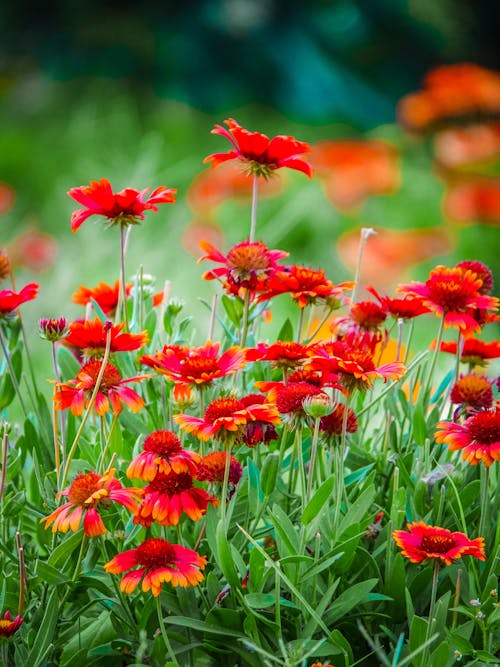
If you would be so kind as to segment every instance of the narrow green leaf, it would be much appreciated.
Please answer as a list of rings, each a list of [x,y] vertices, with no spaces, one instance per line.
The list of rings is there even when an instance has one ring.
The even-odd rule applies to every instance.
[[[240,581],[236,570],[227,539],[225,524],[220,520],[216,529],[216,540],[219,563],[230,587],[236,590],[240,585]]]
[[[283,324],[277,336],[277,340],[284,341],[290,341],[294,340],[293,327],[289,318],[287,318]]]
[[[77,547],[80,547],[83,535],[82,531],[78,531],[77,533],[72,534],[64,539],[65,540],[53,550],[47,561],[49,565],[55,568],[61,568],[67,559]]]
[[[230,637],[235,637],[244,638],[244,633],[238,632],[226,627],[222,627],[218,625],[213,625],[201,620],[183,616],[168,616],[164,619],[166,624],[175,625],[186,627],[203,632]]]
[[[304,509],[302,516],[302,523],[307,526],[318,514],[331,496],[333,489],[335,478],[336,477],[332,476],[325,480],[315,493]]]
[[[59,614],[59,607],[58,592],[57,588],[53,588],[49,596],[40,625],[32,646],[28,655],[27,664],[33,667],[37,667],[42,664],[48,649],[52,642],[56,627]]]
[[[331,625],[343,617],[356,606],[368,600],[368,595],[376,584],[378,583],[378,579],[373,578],[353,585],[343,592],[331,605],[324,617],[326,624]]]

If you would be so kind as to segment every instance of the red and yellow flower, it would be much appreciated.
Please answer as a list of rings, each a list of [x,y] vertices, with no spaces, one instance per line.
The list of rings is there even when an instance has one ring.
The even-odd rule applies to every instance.
[[[94,409],[99,416],[103,416],[111,408],[115,416],[122,411],[124,403],[132,412],[137,412],[144,407],[144,402],[140,395],[130,388],[125,386],[127,383],[141,381],[149,376],[144,375],[127,378],[122,378],[121,374],[117,367],[110,363],[106,363],[95,401]],[[54,395],[55,410],[61,410],[69,408],[74,415],[81,415],[90,402],[91,397],[96,386],[98,377],[100,373],[102,364],[99,360],[93,359],[82,366],[75,378],[65,383],[57,383]]]
[[[205,514],[209,503],[216,505],[217,501],[204,490],[193,485],[193,478],[190,473],[186,472],[177,473],[172,470],[167,474],[158,471],[153,480],[144,488],[144,498],[137,514],[134,519],[134,523],[138,523],[149,527],[153,522],[167,526],[174,526],[178,524],[183,512],[192,520],[197,521]]]
[[[262,133],[249,131],[242,127],[234,119],[224,120],[227,128],[217,124],[211,133],[226,137],[234,147],[226,153],[216,153],[205,157],[204,162],[210,162],[213,168],[226,161],[236,159],[244,164],[245,171],[268,179],[275,170],[284,167],[300,171],[310,177],[312,173],[311,165],[300,156],[310,151],[308,144],[297,140],[290,136],[279,135],[271,139]]]
[[[0,637],[8,638],[14,635],[18,630],[22,624],[24,620],[19,614],[13,619],[11,619],[11,614],[9,610],[7,610],[2,618],[0,616]]]
[[[331,413],[322,417],[321,416],[319,430],[328,438],[335,438],[341,436],[343,428],[345,410],[346,408],[344,404],[338,402],[334,407]],[[354,411],[349,407],[347,408],[346,427],[346,433],[355,433],[358,429],[358,422]]]
[[[396,298],[380,295],[374,287],[367,287],[366,290],[372,294],[379,302],[384,310],[395,319],[411,319],[423,314],[431,312],[423,303],[421,298],[408,296],[403,298]]]
[[[95,318],[94,321],[87,320],[83,321],[75,321],[69,324],[69,332],[65,339],[65,344],[74,347],[83,352],[87,358],[98,356],[102,356],[106,347],[107,336],[110,335],[111,339],[110,352],[134,351],[142,347],[149,341],[147,332],[143,330],[140,334],[122,333],[124,323],[118,324],[104,323],[99,318]]]
[[[36,298],[40,286],[36,283],[30,283],[21,289],[19,293],[8,289],[4,290],[0,290],[0,317],[8,315],[17,309],[21,304]]]
[[[484,549],[484,538],[469,539],[463,532],[451,532],[447,529],[428,525],[421,521],[407,524],[408,531],[400,530],[393,531],[392,536],[396,543],[400,547],[402,555],[409,558],[411,562],[418,563],[427,559],[436,560],[445,565],[451,565],[452,561],[460,558],[465,555],[470,555],[483,561],[486,560]]]
[[[197,477],[200,481],[206,481],[212,484],[222,485],[224,480],[226,462],[227,456],[227,452],[212,452],[202,457],[198,470]],[[230,455],[229,472],[229,476],[228,480],[234,491],[240,480],[243,473],[241,465],[234,455]]]
[[[144,219],[144,211],[149,210],[158,211],[157,204],[174,203],[176,190],[162,186],[156,188],[148,197],[149,187],[141,191],[131,188],[127,188],[116,193],[112,191],[111,185],[107,179],[103,178],[99,181],[91,181],[90,185],[73,188],[68,191],[68,195],[84,207],[73,212],[71,219],[71,228],[74,233],[88,217],[95,215],[99,215],[108,219],[111,224],[127,225],[138,224],[140,220]]]
[[[129,465],[126,473],[128,478],[137,478],[147,481],[152,481],[158,473],[168,474],[172,471],[176,473],[187,473],[195,476],[201,458],[199,454],[184,449],[177,435],[167,430],[158,430],[149,434],[145,439],[143,445],[143,450]]]
[[[306,345],[293,341],[278,341],[272,344],[264,343],[258,343],[256,348],[250,348],[246,350],[246,359],[249,361],[269,361],[272,367],[289,369],[299,367],[309,357],[312,349],[311,346]]]
[[[454,384],[450,393],[450,399],[453,404],[459,404],[468,408],[479,409],[490,408],[493,404],[493,392],[491,384],[486,376],[471,373],[460,377]]]
[[[203,418],[199,418],[185,414],[174,415],[174,420],[184,430],[197,436],[201,441],[207,441],[211,438],[219,440],[226,440],[237,441],[241,440],[248,424],[254,422],[260,422],[264,424],[277,424],[280,420],[278,411],[275,405],[266,403],[246,406],[242,401],[232,396],[215,399],[207,406]]]
[[[220,343],[213,343],[209,340],[205,345],[197,347],[164,346],[163,350],[157,352],[153,355],[144,355],[141,359],[141,363],[150,366],[156,371],[166,376],[175,383],[174,396],[177,400],[186,395],[193,386],[202,387],[210,385],[216,379],[224,377],[237,371],[245,365],[245,352],[237,346],[231,347],[219,356]]]
[[[500,341],[496,340],[489,342],[480,340],[476,338],[471,337],[465,339],[462,346],[460,359],[463,363],[467,363],[473,365],[484,366],[489,360],[493,359],[500,358]],[[440,351],[452,354],[456,356],[457,352],[457,345],[456,341],[442,341],[440,347]],[[433,341],[430,348],[434,349],[437,341]]]
[[[481,462],[488,467],[496,460],[500,460],[500,410],[497,406],[490,409],[481,410],[468,418],[461,424],[445,421],[438,423],[435,435],[436,442],[446,444],[451,451],[461,450],[463,459],[473,466]]]
[[[425,283],[414,281],[409,284],[399,286],[398,292],[422,298],[423,303],[438,316],[444,317],[445,326],[459,328],[464,336],[468,336],[480,330],[480,326],[471,314],[474,309],[498,310],[498,298],[485,295],[480,292],[483,282],[474,271],[457,267],[449,268],[438,266],[430,272],[429,278]]]
[[[73,294],[72,299],[74,303],[85,306],[94,300],[102,310],[105,315],[111,317],[114,315],[119,300],[120,284],[117,280],[112,286],[100,281],[96,287],[92,288],[81,285]],[[126,292],[127,296],[131,293],[132,284],[126,284]]]
[[[203,579],[202,571],[206,566],[206,557],[200,555],[195,551],[182,546],[173,544],[161,538],[149,538],[135,548],[118,554],[110,561],[104,565],[105,571],[111,574],[119,574],[130,570],[121,580],[120,589],[127,594],[133,593],[142,579],[142,589],[145,593],[150,590],[155,598],[160,594],[163,583],[169,583],[175,587],[179,586],[185,587],[198,585]]]
[[[83,528],[86,535],[92,537],[106,534],[105,526],[98,510],[109,506],[114,502],[122,505],[133,514],[137,514],[139,508],[138,503],[142,495],[142,489],[134,488],[126,488],[114,477],[115,469],[110,469],[103,475],[93,472],[78,474],[69,487],[57,493],[55,497],[68,496],[68,501],[59,507],[47,517],[42,518],[40,522],[45,522],[45,529],[52,525],[52,532],[66,532],[70,529],[76,532],[80,525],[83,515]]]

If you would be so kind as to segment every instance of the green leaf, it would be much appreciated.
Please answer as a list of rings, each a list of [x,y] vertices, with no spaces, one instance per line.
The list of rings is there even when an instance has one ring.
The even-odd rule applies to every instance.
[[[44,581],[50,584],[57,585],[69,581],[69,575],[65,575],[58,569],[46,563],[38,561],[36,568],[36,574]]]
[[[251,507],[257,511],[262,499],[262,493],[259,470],[254,461],[249,457],[247,461],[248,479],[248,501]]]
[[[447,667],[451,656],[452,652],[446,641],[442,641],[438,646],[431,655],[430,660],[430,664],[434,667]]]
[[[422,405],[420,402],[415,408],[413,415],[413,431],[414,439],[417,445],[423,446],[425,443],[425,441],[428,437],[428,429]]]
[[[11,404],[16,394],[15,388],[9,373],[5,373],[0,383],[0,411],[7,407]]]
[[[223,573],[230,587],[235,590],[240,587],[240,582],[231,553],[231,551],[227,540],[225,524],[219,519],[216,530],[216,541],[219,563]]]
[[[244,634],[240,632],[233,630],[228,627],[223,627],[219,625],[213,625],[201,620],[183,616],[169,616],[165,618],[165,624],[177,625],[182,627],[186,627],[203,632],[230,637],[235,637],[244,638]]]
[[[275,489],[276,485],[276,481],[279,470],[278,471],[279,456],[278,452],[271,452],[267,454],[261,467],[260,480],[261,487],[265,497],[269,497]]]
[[[344,480],[345,486],[348,486],[357,482],[363,481],[371,470],[372,470],[375,464],[371,463],[369,465],[362,467],[346,476]]]
[[[296,555],[299,550],[299,537],[292,522],[284,511],[279,505],[275,504],[273,507],[273,512],[269,511],[270,520],[275,529],[278,543],[278,547],[281,556]]]
[[[282,341],[293,341],[294,339],[293,327],[289,318],[287,318],[283,324],[277,336],[277,340]]]
[[[56,356],[58,366],[60,370],[61,379],[67,380],[75,378],[80,368],[79,363],[71,352],[67,347],[61,345],[57,347]]]
[[[309,502],[304,509],[302,516],[302,523],[307,526],[318,514],[331,496],[333,489],[335,478],[335,476],[331,476],[325,480],[321,486],[317,490]]]
[[[332,604],[324,616],[325,622],[330,626],[343,617],[356,606],[368,600],[368,595],[378,582],[378,579],[373,578],[353,585],[343,592]]]
[[[239,297],[231,298],[226,295],[221,296],[221,301],[225,311],[229,319],[236,328],[240,329],[243,312],[243,301]]]
[[[410,625],[409,642],[410,649],[412,653],[418,651],[425,644],[428,628],[428,621],[421,617],[414,615]],[[422,664],[422,655],[414,655],[414,667],[428,667]]]
[[[83,531],[79,531],[65,538],[63,542],[54,549],[48,559],[48,564],[54,568],[61,568],[62,566],[77,547],[80,547],[83,536]]]
[[[375,490],[374,486],[368,486],[360,495],[353,504],[352,504],[347,513],[342,520],[339,527],[339,535],[343,535],[344,531],[354,524],[364,521],[373,501],[375,494]]]
[[[59,614],[59,607],[58,592],[57,588],[53,588],[49,596],[39,628],[28,655],[27,664],[31,667],[37,667],[42,664],[44,660],[52,641],[55,631]]]

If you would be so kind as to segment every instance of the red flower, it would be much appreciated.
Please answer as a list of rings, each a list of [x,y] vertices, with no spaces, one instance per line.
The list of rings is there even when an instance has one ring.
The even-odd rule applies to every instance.
[[[110,410],[110,403],[114,416],[122,411],[122,403],[126,404],[133,412],[138,412],[144,405],[143,399],[133,390],[123,385],[130,382],[140,381],[149,376],[145,375],[123,379],[119,370],[113,364],[108,363],[105,368],[101,383],[95,400],[94,409],[100,417]],[[59,410],[70,408],[73,415],[80,415],[88,404],[96,383],[101,367],[101,361],[93,359],[81,367],[75,379],[70,380],[66,383],[57,383],[57,390],[54,395],[55,409]]]
[[[134,522],[148,526],[154,521],[161,525],[171,526],[178,524],[180,517],[183,512],[193,521],[199,520],[206,512],[209,503],[216,505],[216,500],[203,489],[193,486],[193,477],[187,472],[177,473],[172,470],[167,474],[158,472],[152,481],[144,489],[144,498]]]
[[[301,365],[304,360],[309,357],[312,347],[292,341],[278,341],[272,344],[262,343],[258,343],[256,348],[251,348],[246,350],[246,359],[249,361],[269,361],[274,368],[283,368],[290,369]]]
[[[439,560],[442,564],[451,565],[453,560],[458,559],[465,555],[470,555],[481,560],[486,560],[484,552],[484,538],[469,539],[466,535],[460,532],[451,532],[444,528],[427,525],[422,521],[407,524],[408,531],[400,530],[393,531],[392,535],[397,544],[401,549],[402,555],[409,558],[411,562],[418,563],[428,559]]]
[[[177,400],[186,395],[190,388],[194,386],[204,387],[211,384],[214,380],[234,373],[245,365],[245,352],[236,346],[227,350],[219,357],[220,343],[213,343],[209,340],[205,345],[197,347],[164,346],[163,351],[157,352],[153,355],[145,355],[140,359],[141,363],[148,365],[158,372],[165,375],[175,383],[174,395]]]
[[[435,434],[436,442],[446,444],[451,451],[462,450],[462,458],[472,465],[477,465],[481,460],[488,468],[496,460],[500,460],[500,408],[494,408],[486,410],[481,410],[467,419],[461,424],[445,421],[437,424],[438,430]]]
[[[137,224],[144,218],[144,211],[149,210],[158,211],[157,204],[168,203],[175,203],[176,189],[167,188],[163,186],[157,187],[147,198],[148,188],[141,191],[131,188],[127,188],[117,193],[113,193],[109,181],[103,178],[99,182],[91,181],[90,186],[84,186],[73,188],[67,194],[86,208],[75,210],[71,217],[71,223],[72,231],[75,232],[87,218],[93,215],[100,215],[110,220],[112,224],[128,225]]]
[[[131,593],[135,590],[142,578],[142,589],[145,593],[150,590],[155,598],[159,595],[164,582],[170,583],[174,586],[188,587],[198,585],[203,579],[201,572],[206,564],[206,557],[200,556],[194,551],[180,545],[174,545],[161,538],[149,538],[136,548],[118,554],[110,561],[104,565],[105,571],[112,574],[116,574],[131,570],[121,580],[120,589],[127,594]]]
[[[106,316],[113,316],[118,303],[120,287],[119,281],[115,281],[113,287],[101,281],[95,288],[89,288],[81,285],[73,294],[72,299],[74,303],[85,306],[93,300],[98,304]],[[132,284],[127,284],[126,288],[127,296],[129,295],[132,288]]]
[[[411,319],[423,314],[429,313],[430,311],[423,303],[421,298],[408,296],[404,298],[393,298],[386,296],[380,296],[378,292],[372,287],[367,287],[366,290],[372,294],[380,303],[383,309],[395,319]]]
[[[490,381],[484,376],[473,374],[472,373],[461,377],[453,385],[450,395],[450,399],[453,404],[459,404],[476,409],[489,408],[493,405],[493,392]]]
[[[243,402],[233,397],[225,397],[214,400],[208,406],[202,419],[185,414],[174,415],[174,419],[179,426],[187,432],[195,434],[200,440],[207,441],[212,437],[219,440],[241,440],[247,424],[258,421],[267,424],[275,424],[280,422],[278,411],[275,406],[270,404],[256,404],[245,407]]]
[[[340,403],[336,405],[331,413],[325,416],[321,417],[320,424],[320,431],[330,438],[341,437],[345,410],[345,405]],[[358,424],[356,416],[354,412],[351,408],[347,408],[348,412],[347,419],[347,433],[355,433],[358,429]]]
[[[21,304],[36,298],[38,292],[39,286],[37,283],[29,283],[18,293],[11,290],[0,290],[0,317],[10,314],[18,308]]]
[[[3,618],[0,617],[0,637],[8,638],[15,634],[19,628],[22,624],[24,619],[18,615],[15,619],[11,620],[11,615],[9,609],[5,613]]]
[[[213,452],[202,457],[197,474],[197,478],[201,481],[207,481],[213,484],[222,484],[224,480],[226,457],[226,452]],[[239,482],[243,473],[242,468],[238,460],[232,455],[230,455],[229,476],[229,483],[235,488]]]
[[[451,185],[444,195],[443,206],[444,214],[453,221],[461,223],[473,223],[477,222],[485,224],[496,225],[500,224],[500,178],[471,177]]]
[[[470,337],[464,341],[461,353],[461,362],[469,364],[483,366],[490,359],[500,358],[500,341],[496,340],[489,342]],[[448,342],[442,342],[440,346],[440,351],[456,355],[457,353],[457,344],[455,340]],[[436,341],[432,341],[431,348],[435,348]]]
[[[424,283],[414,281],[407,285],[400,285],[397,291],[412,296],[421,297],[424,304],[438,316],[444,316],[444,322],[447,327],[452,326],[460,329],[465,336],[469,336],[475,331],[480,331],[480,326],[469,312],[474,309],[498,310],[498,299],[480,293],[483,282],[475,272],[458,267],[450,268],[439,266],[430,272],[429,279]]]
[[[246,169],[250,173],[268,179],[277,168],[286,167],[303,172],[310,177],[312,173],[311,165],[299,156],[310,151],[308,144],[297,140],[293,137],[280,135],[270,139],[265,135],[258,132],[251,132],[243,128],[234,119],[224,120],[229,129],[217,124],[211,133],[225,136],[231,143],[234,148],[226,153],[217,153],[207,156],[203,161],[211,163],[212,168],[229,160],[237,159],[244,163]]]
[[[71,485],[66,489],[57,493],[55,497],[66,496],[70,500],[59,507],[47,517],[42,518],[40,522],[45,522],[45,529],[52,525],[52,532],[66,532],[70,529],[77,532],[83,515],[83,526],[85,534],[90,537],[104,535],[106,530],[98,509],[110,505],[112,501],[121,504],[133,514],[137,514],[138,508],[137,504],[142,494],[142,489],[123,487],[119,481],[114,478],[115,470],[111,469],[102,476],[94,472],[84,473],[77,475]]]
[[[148,342],[148,335],[146,331],[137,334],[121,333],[124,326],[124,324],[111,325],[111,323],[104,324],[99,318],[95,318],[93,322],[88,320],[82,321],[75,321],[69,324],[69,332],[65,339],[65,344],[79,349],[85,352],[87,357],[101,356],[105,349],[107,336],[108,326],[111,330],[111,343],[110,352],[134,351],[140,348]]]
[[[208,259],[225,265],[208,271],[202,277],[206,280],[221,279],[228,293],[238,295],[241,288],[245,288],[253,292],[264,289],[267,281],[278,269],[278,261],[288,256],[289,253],[279,250],[269,250],[265,244],[259,241],[255,242],[246,241],[239,243],[229,250],[226,256],[209,243],[201,241],[199,245],[207,254],[200,258],[198,262]]]
[[[200,460],[200,456],[194,452],[183,449],[180,440],[173,432],[166,430],[157,430],[148,435],[145,439],[143,445],[143,450],[130,464],[127,470],[127,478],[139,478],[146,481],[152,481],[158,473],[168,474],[172,471],[176,473],[188,473],[195,476],[197,469],[197,465]]]
[[[326,301],[330,305],[337,308],[340,304],[339,299],[343,293],[353,288],[354,282],[346,282],[335,285],[328,280],[323,270],[317,270],[295,265],[291,265],[277,271],[268,282],[266,289],[259,297],[260,302],[281,294],[290,293],[300,308],[317,303],[320,299]]]
[[[482,284],[478,291],[481,294],[489,294],[492,292],[494,284],[493,279],[493,275],[490,269],[482,262],[475,260],[465,260],[458,263],[456,267],[460,268],[463,270],[470,270],[476,274],[478,278],[482,280]]]
[[[274,424],[267,421],[262,421],[258,420],[248,422],[243,430],[242,436],[242,440],[245,445],[252,448],[261,443],[269,445],[271,440],[276,440],[278,437]],[[257,405],[262,405],[268,403],[263,395],[257,394],[249,394],[240,399],[241,403],[246,407]]]
[[[500,154],[500,123],[491,123],[483,122],[476,124],[451,127],[438,132],[434,138],[434,152],[437,163],[451,169],[467,165],[473,165],[497,159]]]

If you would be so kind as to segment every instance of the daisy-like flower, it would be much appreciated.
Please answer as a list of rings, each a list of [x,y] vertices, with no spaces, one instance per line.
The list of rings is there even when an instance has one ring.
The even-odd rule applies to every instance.
[[[219,356],[220,343],[213,343],[209,340],[205,345],[197,347],[164,346],[163,351],[159,351],[152,355],[145,355],[141,358],[140,362],[151,367],[156,371],[166,376],[175,383],[174,394],[176,400],[186,395],[193,386],[204,387],[210,385],[214,380],[234,373],[245,365],[245,352],[237,346],[228,349]]]
[[[68,501],[59,507],[47,517],[42,518],[39,522],[45,522],[45,529],[52,525],[52,532],[66,532],[70,529],[77,532],[83,515],[83,526],[85,534],[89,537],[93,537],[106,534],[106,529],[98,510],[111,505],[113,501],[122,505],[134,515],[138,513],[138,502],[142,495],[142,489],[136,488],[126,488],[114,477],[115,469],[110,469],[103,476],[93,472],[78,474],[69,487],[57,493],[55,497],[68,496]]]
[[[201,441],[207,441],[211,438],[223,441],[229,440],[233,442],[241,440],[248,424],[259,421],[264,424],[276,424],[280,422],[279,414],[276,406],[268,403],[245,406],[241,400],[229,396],[214,400],[207,407],[202,419],[185,414],[174,415],[174,419],[179,426],[187,432],[196,435]]]
[[[17,293],[11,290],[0,290],[0,317],[8,315],[17,309],[21,304],[36,298],[38,292],[39,286],[37,283],[29,283]]]
[[[73,188],[68,191],[68,195],[84,207],[73,212],[71,218],[71,228],[74,233],[86,219],[93,215],[99,215],[108,219],[112,225],[120,225],[124,226],[138,224],[144,217],[144,211],[149,210],[158,211],[157,205],[165,203],[175,203],[176,189],[159,186],[148,197],[149,187],[141,191],[131,188],[127,188],[114,194],[108,180],[104,178],[99,181],[91,181],[90,185]]]
[[[271,441],[279,438],[274,424],[267,421],[262,421],[258,420],[248,422],[245,427],[242,434],[242,440],[245,445],[252,448],[261,443],[265,445],[269,445]],[[246,407],[252,406],[258,404],[262,405],[268,402],[262,394],[250,394],[240,398],[241,403]]]
[[[142,578],[142,589],[145,593],[150,590],[155,598],[160,594],[163,583],[169,583],[173,586],[185,587],[198,585],[203,579],[202,571],[206,566],[206,557],[200,555],[195,551],[179,545],[175,545],[161,538],[149,538],[135,548],[118,554],[110,561],[104,565],[105,571],[111,574],[119,574],[130,570],[122,579],[120,585],[121,591],[130,594],[135,590]]]
[[[206,481],[215,485],[222,485],[224,480],[226,460],[226,452],[212,452],[202,457],[198,470],[197,477],[200,481]],[[229,473],[229,477],[228,481],[232,488],[229,492],[229,497],[231,497],[243,474],[241,465],[234,455],[230,455]]]
[[[464,363],[472,365],[485,366],[488,361],[492,359],[500,358],[500,341],[496,340],[489,342],[484,341],[471,337],[464,340],[461,352],[461,356],[460,360]],[[457,352],[457,345],[456,341],[442,341],[440,347],[440,351],[452,354],[456,356]],[[433,341],[430,348],[434,349],[437,341]]]
[[[205,163],[210,162],[213,168],[226,161],[236,159],[242,162],[244,166],[244,170],[251,174],[268,178],[279,168],[286,167],[303,172],[310,177],[312,173],[311,165],[302,158],[303,154],[310,152],[309,144],[297,140],[290,136],[279,135],[271,139],[264,134],[257,132],[251,132],[242,127],[234,119],[224,120],[227,128],[217,124],[211,133],[226,137],[231,143],[234,148],[226,153],[217,153],[209,155],[204,159]]]
[[[124,323],[114,325],[109,322],[105,324],[99,318],[95,318],[94,321],[87,320],[83,321],[75,321],[69,324],[69,332],[65,339],[65,344],[77,348],[84,353],[86,358],[102,356],[106,347],[106,343],[109,329],[111,338],[110,352],[134,351],[140,348],[146,344],[149,340],[147,332],[143,330],[140,334],[121,333],[124,327]]]
[[[481,462],[488,467],[496,460],[500,460],[500,409],[497,407],[479,411],[465,420],[462,424],[445,421],[438,423],[435,435],[436,442],[446,444],[451,451],[461,450],[463,459],[473,466]]]
[[[463,532],[451,532],[445,528],[430,526],[421,521],[407,524],[408,531],[400,530],[393,531],[392,535],[403,556],[409,558],[411,562],[418,563],[427,559],[436,560],[445,565],[451,565],[452,561],[460,558],[465,555],[470,555],[481,560],[486,560],[484,549],[484,538],[469,539]]]
[[[478,278],[482,280],[482,284],[478,291],[481,294],[491,294],[494,284],[492,272],[486,265],[479,261],[475,260],[465,260],[458,263],[456,266],[464,270],[470,270],[476,274]]]
[[[442,206],[445,216],[458,223],[478,223],[497,226],[500,222],[500,181],[497,177],[476,177],[462,178],[456,183],[449,186],[445,194]]]
[[[144,497],[138,513],[133,522],[148,526],[154,521],[160,525],[173,526],[177,525],[183,512],[193,521],[199,520],[206,512],[209,503],[216,505],[217,501],[204,490],[193,485],[193,477],[187,472],[177,473],[172,470],[167,474],[158,472],[154,478],[144,489]]]
[[[273,368],[280,368],[289,369],[301,366],[302,362],[309,357],[312,347],[293,341],[278,341],[272,344],[262,343],[258,343],[256,348],[251,348],[246,350],[246,359],[249,361],[269,361]]]
[[[453,386],[450,395],[450,399],[453,404],[458,404],[475,409],[491,408],[493,401],[493,392],[491,384],[486,376],[471,373],[460,377]]]
[[[408,296],[403,298],[394,298],[386,296],[382,296],[372,287],[366,287],[366,290],[374,296],[379,302],[384,310],[395,319],[411,319],[423,314],[431,312],[423,303],[421,298]]]
[[[225,256],[210,243],[201,240],[199,245],[206,254],[199,259],[198,263],[207,259],[224,265],[205,272],[202,279],[209,280],[218,279],[222,281],[228,293],[238,295],[242,287],[254,293],[265,288],[266,281],[278,270],[278,261],[286,257],[289,253],[279,250],[269,250],[265,244],[259,241],[255,242],[244,241],[232,247]]]
[[[499,299],[479,293],[484,282],[472,270],[458,267],[449,268],[440,265],[430,272],[429,279],[424,283],[413,281],[409,284],[398,286],[398,292],[412,296],[421,297],[424,304],[438,316],[443,316],[445,326],[459,328],[463,335],[467,337],[480,330],[480,326],[470,313],[474,309],[497,310]]]
[[[144,402],[137,392],[125,386],[127,383],[141,381],[149,376],[144,375],[127,378],[122,378],[120,371],[112,363],[107,363],[101,381],[94,405],[94,409],[99,416],[103,416],[111,408],[115,416],[122,411],[124,403],[132,412],[137,412],[144,406]],[[96,384],[101,368],[101,361],[93,359],[82,366],[75,378],[65,383],[57,383],[57,389],[54,395],[55,410],[70,408],[72,413],[77,416],[82,414],[84,410],[88,405]]]
[[[113,316],[118,304],[120,288],[119,281],[115,281],[113,286],[107,284],[101,281],[95,288],[89,288],[85,286],[80,286],[73,294],[72,299],[74,303],[85,306],[93,300],[99,305],[105,315],[109,317]],[[126,291],[127,297],[130,293],[133,285],[130,283],[126,285]]]
[[[336,286],[327,278],[323,270],[291,265],[277,271],[269,281],[264,292],[259,297],[259,301],[264,301],[281,294],[290,293],[292,298],[300,308],[323,301],[330,307],[335,308],[340,307],[340,298],[345,291],[353,288],[353,281],[340,283]]]
[[[307,400],[316,397],[322,397],[325,401],[329,401],[328,395],[317,387],[306,382],[297,382],[284,385],[271,389],[268,395],[268,400],[275,400],[277,409],[282,416],[283,421],[291,428],[295,427],[301,424],[309,424],[311,419],[307,414],[304,405]]]
[[[345,409],[345,404],[338,403],[334,407],[333,411],[329,414],[321,418],[319,429],[324,434],[327,439],[334,439],[340,437],[342,433]],[[347,422],[346,429],[347,433],[355,433],[358,429],[358,422],[354,411],[348,407]]]
[[[321,662],[316,662],[312,664],[311,667],[333,667],[335,666],[330,663],[324,663],[324,664]]]
[[[19,615],[12,619],[11,618],[11,614],[9,610],[7,610],[2,618],[0,616],[0,637],[8,638],[14,635],[18,630],[22,624],[24,619]]]
[[[145,439],[143,445],[143,450],[130,464],[126,473],[128,478],[137,478],[147,481],[152,481],[158,473],[168,474],[172,471],[176,473],[187,473],[194,476],[201,457],[196,453],[183,449],[179,438],[173,432],[166,430],[157,430],[148,435]]]

